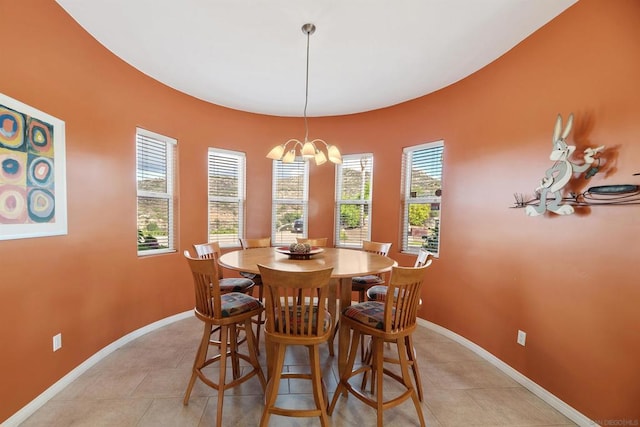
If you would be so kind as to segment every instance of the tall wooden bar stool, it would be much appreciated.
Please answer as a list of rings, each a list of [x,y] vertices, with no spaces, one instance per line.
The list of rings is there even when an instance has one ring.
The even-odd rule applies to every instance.
[[[271,237],[264,237],[260,238],[239,238],[242,249],[271,247]],[[258,290],[258,299],[264,304],[264,294],[262,282],[260,274],[245,272],[240,272],[240,275],[245,278],[252,280]],[[256,319],[253,319],[253,323],[256,324],[256,338],[258,353],[259,355],[259,345],[262,325],[264,324],[263,313],[260,313]]]
[[[217,266],[219,283],[220,287],[222,293],[232,292],[251,293],[255,284],[253,280],[247,278],[223,277],[223,272],[221,267]],[[193,247],[198,258],[209,259],[213,259],[217,262],[221,255],[221,250],[218,242],[208,242],[210,243],[194,244]]]
[[[399,405],[411,397],[417,412],[420,424],[424,427],[425,423],[419,400],[409,372],[408,353],[414,354],[414,349],[404,348],[412,344],[411,340],[404,339],[412,334],[416,327],[417,309],[426,266],[420,267],[400,267],[394,266],[390,276],[388,293],[396,296],[396,298],[388,298],[384,301],[368,301],[352,305],[343,310],[340,321],[345,323],[353,332],[346,369],[341,374],[341,378],[329,408],[329,414],[332,414],[338,399],[345,390],[377,411],[377,427],[383,426],[384,410]],[[363,365],[355,370],[353,369],[359,343],[363,334],[372,338],[372,363]],[[349,379],[368,371],[376,372],[372,377],[376,382],[374,398],[368,396],[351,384]],[[384,367],[384,345],[386,341],[396,346],[401,373],[401,376]],[[383,381],[386,377],[401,383],[406,390],[392,399],[384,400]]]
[[[333,327],[333,320],[326,308],[329,284],[332,268],[305,272],[290,272],[274,270],[262,265],[258,265],[265,290],[266,313],[265,342],[267,351],[268,379],[264,411],[259,426],[267,427],[271,414],[296,417],[319,417],[322,427],[328,426],[327,407],[327,392],[320,368],[319,345],[327,341],[332,333]],[[291,409],[275,406],[280,384],[282,378],[311,379],[316,408],[306,409]],[[310,373],[300,373],[282,372],[286,349],[289,345],[302,345],[308,348],[310,363]]]
[[[208,242],[210,243],[194,244],[193,247],[198,258],[205,259],[212,259],[216,262],[216,266],[218,273],[218,280],[221,294],[224,294],[232,292],[239,292],[247,294],[252,293],[255,284],[252,280],[245,278],[224,278],[223,275],[222,268],[217,264],[218,260],[221,255],[221,250],[218,242]],[[246,339],[246,335],[243,337],[238,337],[238,345],[242,344]],[[220,332],[220,327],[216,327],[214,332]],[[215,342],[219,343],[219,340],[212,340],[212,344]]]
[[[352,278],[352,291],[358,292],[358,302],[360,303],[366,301],[366,292],[370,287],[378,285],[384,285],[385,281],[385,274],[378,274],[376,275],[371,275],[359,276]],[[387,256],[392,244],[392,243],[377,242],[371,241],[363,241],[362,251],[363,250],[367,252],[374,253],[385,256]],[[365,348],[364,340],[361,344],[361,360],[364,360]]]
[[[405,346],[406,350],[414,349],[411,353],[407,352],[408,362],[412,369],[419,400],[423,402],[423,392],[422,383],[418,366],[417,357],[415,353],[415,349],[412,342],[407,342]],[[387,296],[388,286],[384,285],[378,285],[372,287],[367,290],[367,296],[368,300],[379,301],[385,301]],[[414,263],[414,267],[431,266],[433,259],[433,254],[425,249],[421,248]],[[372,360],[372,349],[370,345],[365,353],[364,364],[371,364]],[[367,372],[364,373],[362,384],[362,388],[364,389],[368,380]],[[387,362],[400,363],[397,359],[388,358],[384,360]],[[375,378],[372,378],[371,390],[372,394],[375,386]],[[422,298],[418,303],[418,310],[422,305]],[[411,334],[404,339],[411,341]],[[394,297],[397,297],[398,289],[396,289]]]
[[[183,401],[183,405],[188,405],[191,392],[197,378],[218,391],[216,426],[222,426],[222,411],[225,391],[257,375],[264,391],[266,387],[266,381],[256,355],[257,345],[250,320],[264,310],[262,303],[250,295],[237,292],[222,294],[219,287],[217,266],[214,259],[191,258],[186,250],[184,254],[192,273],[195,295],[195,316],[204,323],[203,334],[195,358],[191,375]],[[248,354],[239,353],[237,341],[237,327],[239,323],[244,325],[248,348]],[[204,369],[214,363],[219,363],[219,378],[217,383],[206,376]],[[234,378],[228,383],[226,377],[227,358],[230,358]],[[220,327],[220,342],[211,341],[211,334],[216,327]],[[219,353],[208,358],[208,350],[210,345],[219,346]],[[245,369],[244,375],[240,375],[239,359],[246,361],[251,365]]]
[[[314,247],[326,247],[328,242],[328,237],[307,238],[296,237],[297,243],[306,243]],[[337,332],[338,323],[337,320],[337,310],[334,303],[333,308],[329,310],[330,312],[335,311],[331,314],[336,317],[335,322],[334,331],[327,342],[330,356],[335,356],[334,344],[335,336]],[[339,279],[330,279],[336,281],[335,286],[338,287],[337,280]]]

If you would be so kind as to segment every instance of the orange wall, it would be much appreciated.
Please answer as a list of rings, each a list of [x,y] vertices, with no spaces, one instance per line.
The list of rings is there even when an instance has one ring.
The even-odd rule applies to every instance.
[[[441,257],[430,270],[421,316],[472,340],[593,420],[640,419],[640,313],[639,256],[640,206],[594,207],[570,216],[526,217],[522,209],[511,209],[514,192],[531,193],[549,165],[550,139],[556,114],[576,113],[573,136],[579,152],[586,146],[607,145],[608,170],[580,186],[640,182],[640,136],[640,2],[633,0],[582,0],[492,64],[468,78],[438,92],[397,106],[359,115],[310,119],[311,133],[338,144],[344,153],[374,152],[373,239],[395,242],[391,255],[403,265],[412,264],[412,258],[398,253],[400,162],[402,147],[444,138],[445,142]],[[206,153],[209,146],[246,151],[248,168],[247,221],[249,237],[270,234],[270,161],[263,157],[269,148],[302,130],[300,119],[259,116],[226,109],[190,98],[145,77],[105,50],[52,1],[0,2],[0,21],[5,38],[0,69],[0,92],[66,121],[69,234],[63,236],[0,242],[0,379],[0,420],[6,419],[100,349],[135,329],[192,307],[191,283],[180,251],[206,239]],[[179,252],[174,254],[138,259],[135,244],[135,129],[137,125],[179,140]],[[309,235],[331,235],[334,168],[312,166]],[[63,332],[63,349],[51,352],[51,336]],[[517,329],[527,331],[527,347],[515,344]]]

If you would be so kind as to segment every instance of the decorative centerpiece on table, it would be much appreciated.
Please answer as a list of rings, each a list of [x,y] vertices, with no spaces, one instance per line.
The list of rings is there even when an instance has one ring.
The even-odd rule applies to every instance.
[[[318,253],[320,253],[324,250],[321,248],[313,247],[307,243],[292,243],[287,247],[280,247],[276,248],[276,251],[288,255],[290,259],[310,259],[311,256]]]

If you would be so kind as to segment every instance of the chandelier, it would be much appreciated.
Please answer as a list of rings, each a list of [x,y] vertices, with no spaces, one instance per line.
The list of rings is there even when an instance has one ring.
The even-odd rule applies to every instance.
[[[314,24],[308,23],[302,26],[302,31],[307,37],[306,64],[305,98],[304,111],[305,136],[303,141],[296,139],[290,139],[283,144],[275,146],[265,157],[276,160],[280,160],[285,163],[294,163],[296,156],[296,149],[299,148],[301,157],[306,160],[314,159],[317,166],[325,163],[327,159],[333,163],[342,164],[342,157],[338,148],[334,145],[327,144],[324,140],[320,139],[308,140],[308,128],[307,115],[309,76],[309,45],[310,35],[314,33],[316,28]],[[326,149],[327,155],[317,146],[321,143],[325,146],[320,148]]]

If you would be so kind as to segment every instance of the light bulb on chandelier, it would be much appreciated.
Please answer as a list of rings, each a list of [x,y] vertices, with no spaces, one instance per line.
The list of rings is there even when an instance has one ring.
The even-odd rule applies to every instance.
[[[305,136],[303,142],[297,139],[290,139],[283,144],[275,146],[265,157],[276,160],[280,160],[284,163],[291,163],[295,161],[297,147],[299,147],[300,153],[303,159],[307,160],[314,159],[317,166],[326,163],[327,159],[333,163],[342,164],[342,157],[338,148],[334,145],[327,144],[324,140],[320,139],[308,140],[308,129],[307,116],[308,94],[309,70],[309,45],[310,35],[314,33],[316,28],[314,24],[308,23],[302,26],[302,32],[307,35],[306,69],[305,92],[304,118],[305,128]],[[326,149],[327,155],[322,150],[322,148]],[[321,142],[324,146],[319,148]]]

